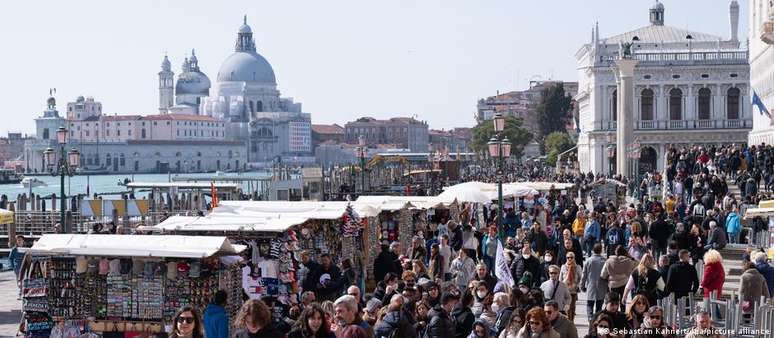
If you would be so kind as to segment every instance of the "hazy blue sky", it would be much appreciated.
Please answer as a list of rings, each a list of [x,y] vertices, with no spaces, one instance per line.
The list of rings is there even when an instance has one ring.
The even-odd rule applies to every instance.
[[[524,88],[531,77],[577,80],[575,52],[590,39],[591,28],[598,19],[603,37],[646,26],[652,0],[490,0],[474,1],[468,0],[214,1],[4,1],[0,2],[0,119],[0,136],[9,131],[34,132],[34,118],[42,113],[49,88],[56,87],[60,113],[77,95],[92,96],[103,103],[104,112],[123,114],[156,114],[158,103],[157,76],[164,53],[168,53],[177,74],[183,59],[194,47],[202,69],[214,83],[221,63],[233,51],[236,32],[245,13],[253,30],[258,51],[273,65],[281,93],[303,103],[304,111],[312,114],[313,123],[343,123],[364,115],[380,117],[417,115],[433,128],[472,126],[476,100],[496,92]],[[729,37],[728,0],[665,0],[665,24],[714,34]],[[740,37],[746,38],[747,0],[740,0]]]

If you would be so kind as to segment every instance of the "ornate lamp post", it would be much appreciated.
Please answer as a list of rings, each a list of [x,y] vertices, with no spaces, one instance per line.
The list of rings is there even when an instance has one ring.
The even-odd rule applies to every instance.
[[[504,178],[504,160],[510,156],[511,148],[511,144],[507,138],[501,138],[505,125],[505,118],[499,112],[493,119],[496,135],[492,137],[488,143],[488,148],[490,156],[497,159],[498,167],[497,175],[498,189],[498,221],[497,225],[498,229],[498,235],[502,236],[503,216],[504,218],[503,207],[503,193],[502,186]]]
[[[60,232],[65,232],[65,226],[66,196],[65,193],[65,176],[73,176],[80,163],[80,153],[73,147],[67,154],[65,158],[65,146],[67,142],[67,137],[68,131],[62,126],[56,131],[57,141],[60,146],[59,159],[56,158],[56,151],[50,147],[45,150],[44,153],[48,169],[52,176],[60,175]]]
[[[365,159],[366,145],[364,136],[360,135],[358,138],[358,145],[357,150],[360,161],[361,173],[360,171],[361,179],[361,189],[362,189],[361,193],[365,193]]]

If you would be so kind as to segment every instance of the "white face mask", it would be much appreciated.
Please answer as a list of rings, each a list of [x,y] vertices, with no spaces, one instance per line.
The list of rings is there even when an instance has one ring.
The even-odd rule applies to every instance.
[[[482,299],[486,297],[487,296],[487,292],[483,291],[477,291],[477,294],[478,298]]]
[[[490,306],[491,310],[495,313],[499,312],[500,308],[498,304],[494,303]]]
[[[531,255],[527,254],[522,254],[522,256],[524,259],[528,259]]]
[[[552,261],[552,258],[554,258],[550,255],[545,255],[544,258],[545,261],[548,262]]]

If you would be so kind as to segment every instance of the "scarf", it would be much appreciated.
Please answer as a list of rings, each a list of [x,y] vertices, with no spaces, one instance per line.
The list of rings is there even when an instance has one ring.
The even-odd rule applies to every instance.
[[[570,290],[574,290],[576,286],[575,285],[575,274],[576,264],[574,263],[566,263],[567,269],[567,274],[565,282]]]

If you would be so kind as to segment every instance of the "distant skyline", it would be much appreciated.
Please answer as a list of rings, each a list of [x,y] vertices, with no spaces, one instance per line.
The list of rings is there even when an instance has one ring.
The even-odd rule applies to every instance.
[[[379,118],[410,115],[427,121],[432,129],[473,126],[477,99],[501,92],[524,89],[531,79],[577,81],[577,66],[574,55],[583,44],[589,42],[594,23],[598,21],[602,38],[648,25],[648,10],[654,0],[568,0],[526,1],[404,0],[373,2],[346,0],[332,2],[310,1],[135,1],[128,2],[78,1],[0,2],[0,94],[2,99],[0,137],[9,132],[34,133],[34,119],[42,114],[50,88],[56,88],[59,113],[65,115],[66,103],[83,94],[103,103],[104,114],[154,114],[158,112],[158,73],[165,52],[169,57],[177,77],[184,59],[195,48],[201,69],[215,85],[219,65],[233,52],[237,29],[246,13],[258,50],[273,66],[282,96],[295,98],[312,117],[312,124],[346,123],[364,115]],[[728,0],[665,0],[665,24],[729,38]],[[740,0],[740,40],[747,40],[748,0]]]

